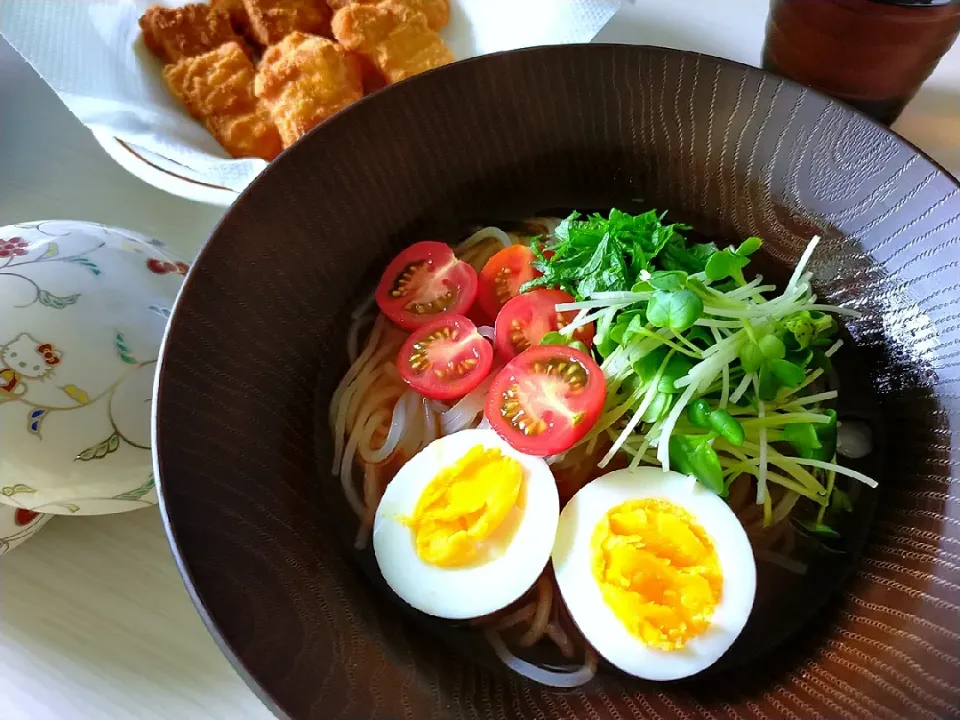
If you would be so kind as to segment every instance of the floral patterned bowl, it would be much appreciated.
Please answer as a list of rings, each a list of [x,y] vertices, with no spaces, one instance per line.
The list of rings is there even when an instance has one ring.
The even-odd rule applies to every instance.
[[[150,419],[154,375],[161,339],[187,265],[171,255],[160,242],[129,231],[76,221],[44,221],[0,228],[0,502],[24,510],[56,514],[99,514],[126,511],[156,503],[151,461]]]
[[[24,542],[38,532],[54,516],[50,514],[43,514],[21,508],[16,508],[5,505],[0,505],[0,555],[5,554]]]

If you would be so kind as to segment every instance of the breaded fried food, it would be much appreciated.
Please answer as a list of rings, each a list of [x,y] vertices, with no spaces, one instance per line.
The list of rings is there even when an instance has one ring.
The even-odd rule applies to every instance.
[[[387,81],[378,68],[374,65],[372,61],[365,56],[352,52],[348,52],[352,57],[356,59],[361,71],[362,80],[364,95],[370,94],[383,88],[387,85]]]
[[[250,21],[250,31],[252,38],[262,45],[267,46],[279,43],[289,34],[296,31],[326,36],[330,35],[330,20],[331,12],[325,0],[242,0]]]
[[[231,25],[229,17],[226,13],[209,5],[197,3],[177,8],[166,8],[155,5],[150,7],[139,20],[145,43],[156,56],[166,63],[174,63],[184,58],[198,56],[216,48],[223,44],[240,40]]]
[[[217,10],[227,13],[234,31],[239,35],[246,37],[251,37],[250,19],[246,9],[242,0],[210,0],[211,7]]]
[[[454,62],[453,55],[440,36],[429,28],[425,15],[406,6],[392,1],[375,4],[351,4],[337,11],[333,17],[332,28],[335,37],[345,48],[369,58],[391,84],[430,69]]]
[[[282,139],[284,147],[288,147],[313,127],[363,96],[362,74],[360,64],[354,56],[332,40],[295,31],[264,53],[256,76],[255,93],[266,105]]]
[[[438,31],[445,27],[449,21],[450,7],[449,0],[390,0],[395,3],[423,13],[426,17],[430,29]],[[353,4],[375,4],[384,0],[326,0],[333,12]]]
[[[280,136],[265,107],[258,102],[254,93],[255,67],[238,42],[229,42],[197,57],[187,57],[165,67],[164,78],[171,92],[182,102],[193,117],[203,120],[207,128],[233,157],[259,157],[269,161],[282,150]]]

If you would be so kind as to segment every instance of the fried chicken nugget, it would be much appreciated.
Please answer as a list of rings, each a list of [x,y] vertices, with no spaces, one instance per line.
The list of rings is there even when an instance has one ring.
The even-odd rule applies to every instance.
[[[363,55],[353,52],[348,53],[355,59],[360,67],[363,87],[364,95],[366,95],[384,88],[388,83],[378,68],[370,59]]]
[[[210,6],[216,10],[224,12],[229,16],[231,24],[235,32],[240,35],[246,37],[251,37],[250,18],[244,5],[243,0],[210,0]]]
[[[362,72],[358,60],[332,40],[295,31],[266,51],[259,66],[255,83],[255,95],[265,102],[280,133],[284,146],[288,147],[313,127],[363,96]]]
[[[450,7],[449,0],[392,0],[395,4],[404,6],[424,14],[431,30],[438,31],[445,27],[449,23]],[[326,0],[333,12],[353,4],[375,4],[383,0]]]
[[[250,23],[252,37],[262,45],[267,46],[275,44],[294,31],[329,36],[330,32],[329,27],[331,12],[325,0],[243,0]]]
[[[139,21],[145,44],[159,58],[166,63],[173,63],[187,57],[197,56],[214,49],[225,43],[239,40],[231,25],[229,16],[224,12],[205,4],[198,3],[176,8],[166,8],[155,5],[148,8]]]
[[[438,34],[429,28],[425,15],[392,0],[374,5],[366,4],[351,4],[337,11],[333,17],[332,29],[335,37],[344,47],[367,57],[373,62],[390,83],[397,82],[421,72],[453,62],[454,56]]]
[[[255,67],[238,42],[230,42],[202,55],[186,58],[164,67],[164,78],[171,92],[182,102],[193,117],[203,120],[207,128],[233,157],[258,157],[269,160],[276,156],[282,148],[279,134],[266,109],[257,100],[254,94]]]

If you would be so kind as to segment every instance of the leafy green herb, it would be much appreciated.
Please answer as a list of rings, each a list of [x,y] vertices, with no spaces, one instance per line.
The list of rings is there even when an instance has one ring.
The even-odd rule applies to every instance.
[[[796,402],[816,391],[807,388],[814,370],[830,368],[826,352],[835,343],[837,321],[820,310],[804,267],[796,268],[796,280],[770,306],[766,294],[771,288],[756,281],[745,291],[750,257],[763,246],[755,236],[720,251],[713,243],[690,243],[684,236],[687,226],[663,224],[664,214],[652,211],[633,216],[614,210],[607,217],[571,215],[559,225],[550,244],[536,243],[536,266],[544,275],[522,289],[545,286],[563,288],[578,298],[574,307],[592,314],[596,321],[593,352],[602,358],[608,396],[602,419],[583,441],[588,443],[609,434],[615,439],[609,454],[624,450],[636,463],[649,461],[654,452],[658,461],[696,477],[701,484],[724,497],[730,484],[747,473],[759,479],[764,456],[768,485],[795,490],[803,499],[796,516],[816,519],[798,526],[805,533],[822,539],[824,549],[837,535],[839,515],[850,509],[852,497],[834,486],[839,475],[872,481],[836,463],[836,414],[811,401]],[[545,337],[543,342],[573,344],[558,332]],[[816,466],[783,461],[790,457],[820,460]],[[808,423],[810,414],[826,415],[827,422]]]
[[[686,339],[695,345],[704,349],[714,344],[715,340],[707,328],[700,326],[693,326],[685,335]]]
[[[754,236],[752,236],[745,239],[736,250],[736,254],[743,256],[750,256],[762,247],[763,242],[761,238]]]
[[[719,251],[714,243],[701,243],[687,245],[679,233],[665,245],[659,263],[664,270],[680,270],[689,273],[704,272],[707,263],[712,255]],[[685,230],[690,228],[684,226],[676,228]]]
[[[765,402],[771,402],[775,400],[778,392],[782,385],[779,379],[766,362],[759,371],[758,382],[758,393],[759,399]]]
[[[633,363],[632,367],[633,371],[644,384],[652,380],[668,355],[669,351],[666,346],[661,346],[648,353]]]
[[[667,327],[682,332],[690,328],[703,313],[704,307],[703,302],[697,294],[690,290],[685,289],[676,291],[657,290],[649,302],[646,312],[648,321],[656,327]]]
[[[693,362],[686,355],[674,354],[670,359],[661,377],[657,388],[659,392],[667,394],[674,394],[680,391],[675,384],[676,380],[686,375],[693,366]]]
[[[743,241],[737,249],[727,248],[713,254],[709,257],[704,269],[707,278],[713,281],[721,280],[728,277],[733,279],[738,285],[742,285],[746,282],[743,276],[742,272],[749,262],[749,256],[758,250],[763,242],[757,237],[750,237]]]
[[[802,384],[806,376],[805,367],[784,359],[786,355],[786,348],[782,340],[775,333],[762,336],[757,342],[748,342],[740,349],[739,356],[741,367],[745,373],[759,373],[760,398],[765,401],[770,401],[775,398],[778,390],[783,386],[795,388]]]
[[[704,428],[709,428],[710,425],[709,420],[711,409],[709,402],[702,398],[691,403],[687,409],[687,416],[689,421],[695,425]]]
[[[637,337],[649,337],[651,333],[648,328],[648,322],[645,311],[639,316],[633,317],[624,330],[621,344],[629,344]]]
[[[740,349],[739,356],[742,369],[746,373],[757,373],[765,361],[765,357],[757,343],[752,342],[748,342]]]
[[[781,433],[782,439],[790,443],[800,457],[808,458],[812,458],[814,450],[819,450],[822,446],[812,424],[808,423],[792,423],[784,426]]]
[[[830,496],[830,509],[839,512],[849,512],[853,510],[853,504],[848,493],[838,488],[834,487]]]
[[[749,263],[749,258],[738,255],[730,248],[726,248],[710,257],[705,267],[706,277],[713,281],[717,281],[729,277],[734,278],[740,284],[746,284],[741,270]]]
[[[687,418],[692,424],[715,432],[735,446],[742,446],[745,439],[745,432],[740,422],[724,409],[711,409],[710,403],[703,397],[689,404],[687,411]]]
[[[763,356],[769,360],[780,359],[784,358],[786,354],[786,349],[783,342],[774,334],[770,334],[761,338],[757,344]]]
[[[837,327],[835,321],[832,317],[816,311],[803,310],[788,315],[782,322],[784,329],[788,332],[793,343],[797,349],[804,349],[812,345],[822,347],[826,347],[832,344],[832,338],[835,334]]]
[[[711,412],[709,416],[709,427],[733,445],[739,447],[743,445],[745,438],[745,432],[742,424],[727,411],[724,409],[716,409]]]
[[[568,346],[577,349],[586,354],[590,352],[586,345],[580,341],[565,336],[558,332],[547,332],[540,341],[540,345],[555,345]]]
[[[559,332],[552,331],[547,333],[541,338],[540,345],[567,345],[567,338]]]
[[[709,443],[710,435],[671,436],[669,443],[669,454],[671,463],[682,473],[694,476],[699,482],[712,491],[718,494],[722,493],[724,489],[723,471],[717,453]]]
[[[832,461],[836,451],[837,416],[833,409],[820,411],[829,417],[830,421],[826,423],[797,423],[785,425],[781,433],[782,439],[790,443],[799,457],[827,462]]]
[[[662,221],[664,215],[653,211],[634,216],[615,209],[605,218],[597,213],[585,218],[574,212],[559,224],[554,233],[556,241],[545,246],[538,242],[533,243],[535,257],[534,266],[543,275],[521,286],[521,293],[539,287],[555,287],[563,289],[581,300],[597,292],[630,290],[642,270],[648,270],[653,259],[671,242],[685,243],[679,233],[688,227],[677,224],[665,225]],[[548,260],[545,256],[544,250],[550,250],[554,253]]]
[[[835,411],[831,409],[821,411],[831,419],[826,423],[819,423],[814,425],[814,429],[821,444],[821,448],[813,452],[811,458],[825,462],[832,462],[836,454],[837,438],[837,415]]]
[[[658,271],[653,273],[647,281],[654,290],[671,291],[683,290],[686,286],[688,277],[686,272],[680,271]]]
[[[617,344],[611,337],[616,310],[612,308],[604,312],[597,323],[596,331],[594,339],[595,346],[602,357],[606,357],[616,348]]]
[[[773,374],[782,385],[792,388],[795,388],[802,384],[806,376],[805,371],[800,367],[786,360],[778,359],[772,359],[768,361],[770,369]]]
[[[673,400],[671,395],[663,393],[659,393],[655,395],[653,400],[641,420],[646,423],[654,423],[661,419],[669,410],[672,404]]]
[[[800,520],[796,523],[806,531],[815,536],[825,538],[837,538],[841,537],[839,532],[822,522],[810,521],[804,521]]]
[[[794,351],[787,354],[786,359],[798,367],[805,369],[809,367],[815,356],[815,352],[810,349],[799,351]]]

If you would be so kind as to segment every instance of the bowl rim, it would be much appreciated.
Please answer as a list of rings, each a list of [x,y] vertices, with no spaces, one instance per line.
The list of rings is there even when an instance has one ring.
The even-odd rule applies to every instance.
[[[197,268],[208,251],[212,239],[220,233],[234,209],[245,196],[267,181],[276,170],[277,160],[300,146],[302,139],[285,149],[245,188],[212,229],[192,264],[174,303],[172,315],[163,335],[154,383],[154,401],[151,411],[151,449],[160,515],[167,541],[182,581],[204,625],[225,657],[251,690],[278,719],[293,720],[282,708],[277,698],[256,679],[222,633],[197,592],[192,573],[180,548],[168,505],[164,482],[161,471],[158,436],[160,393],[168,349],[182,299],[190,286]],[[488,62],[492,59],[510,55],[531,55],[557,53],[589,53],[629,48],[631,52],[642,53],[652,51],[680,57],[703,59],[744,72],[758,73],[818,98],[866,121],[926,161],[960,192],[960,180],[920,148],[887,126],[845,103],[790,79],[753,65],[696,51],[646,44],[608,43],[586,43],[554,44],[507,50],[468,58],[413,76],[360,99],[310,130],[304,137],[323,132],[330,125],[348,122],[356,109],[363,107],[385,92],[391,92],[439,73],[447,73],[453,68]]]

